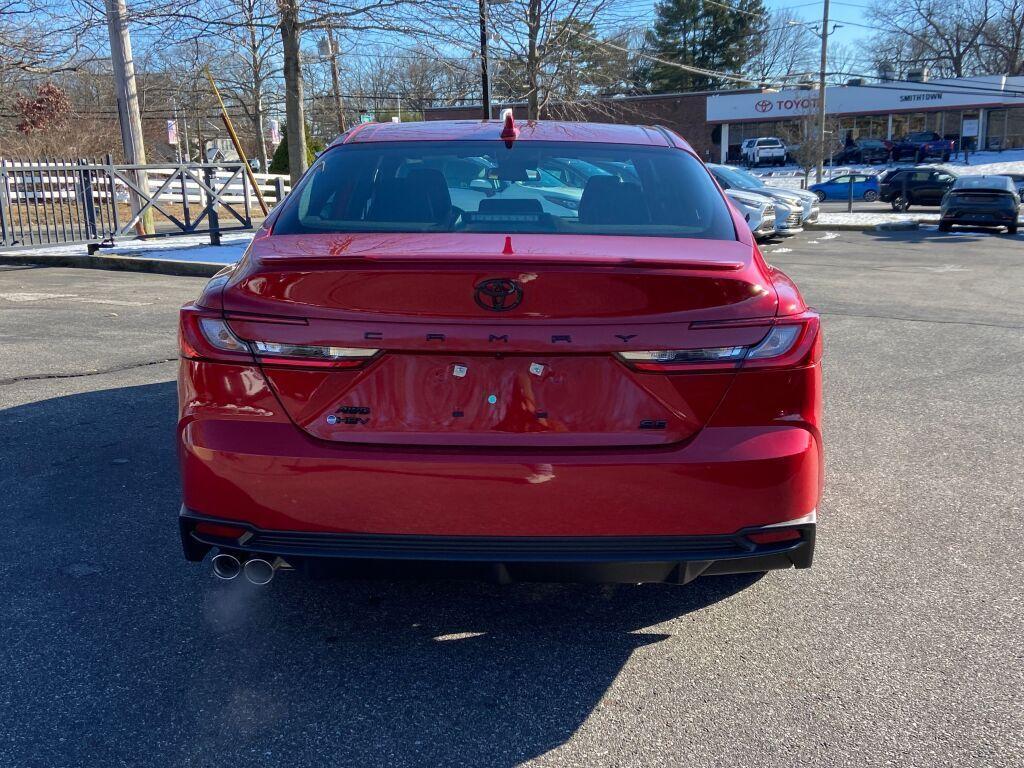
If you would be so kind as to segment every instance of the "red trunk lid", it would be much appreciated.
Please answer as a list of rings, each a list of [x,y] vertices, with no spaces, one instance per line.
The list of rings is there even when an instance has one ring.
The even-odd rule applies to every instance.
[[[632,371],[614,352],[747,345],[762,339],[776,310],[777,297],[750,245],[726,241],[598,236],[347,234],[261,237],[223,293],[224,308],[233,330],[243,339],[292,344],[377,348],[382,354],[359,371],[311,370],[264,366],[264,372],[293,421],[315,438],[344,442],[512,447],[561,447],[661,445],[688,439],[707,421],[734,376],[734,370],[668,375]],[[765,323],[713,327],[709,322],[764,318]]]

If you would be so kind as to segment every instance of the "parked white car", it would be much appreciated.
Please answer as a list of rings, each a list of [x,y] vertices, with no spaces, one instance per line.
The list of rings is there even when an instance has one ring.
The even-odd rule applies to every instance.
[[[728,198],[746,220],[755,238],[761,239],[773,236],[776,231],[776,206],[774,202],[765,196],[736,189],[726,189],[725,193]]]
[[[803,231],[804,215],[804,204],[801,198],[790,190],[754,184],[749,174],[731,166],[708,164],[707,167],[722,189],[728,194],[732,192],[742,192],[758,196],[773,201],[776,209],[776,220],[775,235],[786,236],[796,234]]]
[[[743,163],[749,166],[768,165],[785,165],[787,151],[785,144],[778,137],[759,137],[745,140],[741,145],[741,158]]]
[[[741,187],[762,194],[768,194],[772,192],[780,192],[790,198],[800,199],[803,210],[803,223],[813,223],[817,221],[820,213],[820,202],[816,194],[807,190],[790,187],[771,187],[765,183],[763,179],[748,171],[737,167],[727,166],[735,174],[750,181],[750,185]]]

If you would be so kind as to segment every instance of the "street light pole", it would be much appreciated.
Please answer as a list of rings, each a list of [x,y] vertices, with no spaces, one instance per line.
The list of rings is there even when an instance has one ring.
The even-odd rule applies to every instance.
[[[485,120],[490,119],[491,115],[491,100],[489,75],[487,0],[479,0],[480,45],[483,116]]]
[[[819,144],[818,161],[816,171],[816,180],[819,184],[823,178],[823,169],[826,150],[826,132],[825,119],[826,107],[825,103],[826,91],[827,54],[830,0],[823,0],[823,16],[821,32],[821,44],[819,78],[818,114]]]

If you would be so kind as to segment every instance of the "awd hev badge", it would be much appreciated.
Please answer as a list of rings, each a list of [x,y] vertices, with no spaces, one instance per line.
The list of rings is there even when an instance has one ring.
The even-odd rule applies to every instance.
[[[474,299],[477,305],[486,310],[499,312],[511,310],[519,306],[523,298],[523,291],[521,285],[515,280],[504,278],[483,280],[475,285]]]
[[[332,425],[342,424],[347,425],[363,425],[368,424],[369,420],[370,408],[366,406],[360,406],[342,405],[334,413],[326,415],[326,420],[327,424]]]

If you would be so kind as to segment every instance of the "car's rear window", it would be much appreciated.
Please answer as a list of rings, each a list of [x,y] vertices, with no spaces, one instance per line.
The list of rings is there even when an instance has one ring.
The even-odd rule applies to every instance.
[[[1003,191],[1015,194],[1016,190],[1011,179],[1006,176],[961,176],[954,182],[953,189],[958,191],[967,190]]]
[[[343,144],[322,154],[290,197],[273,227],[275,234],[351,232],[481,232],[618,235],[736,239],[736,232],[727,206],[701,163],[684,150],[628,145],[519,141],[508,147],[501,141],[432,142]]]

